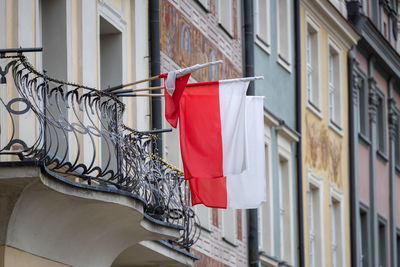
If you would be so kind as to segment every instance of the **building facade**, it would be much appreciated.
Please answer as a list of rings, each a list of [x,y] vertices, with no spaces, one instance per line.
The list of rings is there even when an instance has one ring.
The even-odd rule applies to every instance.
[[[349,19],[360,34],[361,38],[353,49],[350,57],[351,75],[351,106],[352,132],[351,139],[352,173],[352,214],[353,266],[399,266],[400,226],[399,192],[400,188],[400,178],[398,170],[399,158],[399,89],[399,66],[400,62],[398,40],[398,1],[353,1],[349,5]]]
[[[242,4],[240,0],[218,1],[214,0],[184,1],[169,0],[171,1],[160,1],[161,63],[161,72],[166,72],[212,61],[223,60],[223,64],[218,65],[192,73],[189,82],[201,82],[242,77],[242,42],[241,21]],[[197,226],[201,231],[200,238],[190,251],[200,258],[194,265],[198,266],[248,266],[246,223],[246,212],[242,210],[225,210],[208,208],[202,205],[197,205],[194,209],[199,219]],[[179,168],[183,169],[180,154],[178,129],[173,129],[172,133],[163,134],[163,152],[166,159]],[[172,128],[165,120],[162,128]]]
[[[254,68],[255,76],[264,76],[264,80],[255,82],[255,94],[264,96],[264,104],[266,176],[267,201],[258,210],[258,246],[260,266],[299,266],[298,257],[297,177],[296,144],[299,140],[299,135],[296,131],[295,74],[295,47],[294,43],[295,33],[294,5],[292,1],[266,1],[258,0],[253,2],[254,6],[253,24],[254,32],[253,46],[254,52]]]
[[[344,1],[306,1],[301,1],[300,13],[301,53],[301,78],[302,98],[301,112],[302,116],[303,184],[304,232],[305,266],[351,266],[350,231],[349,166],[349,158],[348,149],[349,145],[348,78],[347,54],[350,49],[357,41],[358,37],[356,32],[346,20],[347,13]]]
[[[0,67],[1,77],[0,110],[0,266],[94,266],[193,265],[197,257],[188,252],[189,243],[178,245],[182,233],[187,234],[193,214],[189,216],[188,201],[182,193],[185,188],[182,174],[149,153],[154,137],[146,131],[151,128],[150,97],[121,97],[120,92],[109,87],[149,78],[149,1],[97,0],[80,1],[60,0],[0,0]],[[132,88],[146,88],[150,85],[146,81]],[[24,48],[43,47],[42,53],[39,49],[18,50]],[[175,240],[170,242],[157,240]]]

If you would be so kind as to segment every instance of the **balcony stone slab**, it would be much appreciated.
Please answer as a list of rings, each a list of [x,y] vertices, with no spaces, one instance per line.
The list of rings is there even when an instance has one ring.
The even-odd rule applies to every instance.
[[[70,266],[87,267],[95,267],[110,266],[120,254],[127,251],[143,240],[153,240],[174,239],[179,237],[179,229],[153,220],[145,216],[143,202],[129,195],[124,195],[111,190],[97,188],[87,185],[81,185],[52,176],[45,172],[42,166],[26,166],[17,164],[13,166],[0,165],[0,246],[10,247],[41,257]]]

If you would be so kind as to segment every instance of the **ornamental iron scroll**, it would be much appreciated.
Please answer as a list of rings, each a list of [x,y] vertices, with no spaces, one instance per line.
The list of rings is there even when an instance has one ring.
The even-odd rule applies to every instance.
[[[190,206],[189,190],[182,173],[155,155],[152,150],[157,136],[131,129],[125,126],[122,121],[124,105],[119,99],[112,95],[97,89],[53,79],[35,69],[22,54],[8,56],[0,53],[0,74],[3,85],[12,75],[16,90],[11,90],[12,84],[0,86],[0,160],[15,160],[16,156],[22,161],[33,160],[42,162],[48,172],[73,182],[102,187],[108,190],[116,190],[128,192],[144,203],[146,215],[158,221],[178,226],[182,229],[180,238],[172,242],[186,249],[195,243],[200,235],[199,228],[195,226],[197,218]],[[6,73],[11,69],[11,75]]]

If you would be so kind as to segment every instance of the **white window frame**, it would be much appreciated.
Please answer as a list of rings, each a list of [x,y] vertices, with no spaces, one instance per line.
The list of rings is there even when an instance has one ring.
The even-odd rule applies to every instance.
[[[320,244],[316,244],[315,248],[319,247],[320,252],[318,256],[320,259],[320,265],[311,265],[311,259],[309,256],[309,266],[312,267],[325,266],[325,252],[324,221],[324,212],[323,208],[324,198],[324,192],[323,179],[315,175],[308,169],[308,189],[307,191],[309,200],[313,190],[318,190],[319,205],[318,209],[320,216],[319,215],[320,233]],[[308,211],[310,215],[310,210],[308,205]],[[309,232],[311,232],[309,224]],[[310,254],[311,252],[311,248],[309,248]],[[315,203],[314,199],[311,200]],[[308,220],[308,224],[311,222]],[[311,242],[309,239],[309,245]]]
[[[208,12],[210,9],[209,0],[197,0],[201,5],[201,6],[207,10]]]
[[[279,2],[278,1],[276,2],[277,16],[277,48],[278,46],[277,62],[286,70],[290,73],[292,72],[291,65],[292,67],[292,37],[291,10],[291,1],[287,0],[279,0]],[[282,29],[280,28],[281,26],[279,14],[279,4],[282,1],[286,1],[286,12],[287,16],[286,17],[287,21],[286,22],[286,29]],[[288,35],[287,36],[288,44],[288,48],[287,55],[282,55],[281,50],[281,46],[280,42],[282,32]]]
[[[342,51],[340,47],[332,40],[332,38],[328,37],[328,97],[329,123],[330,127],[343,136],[343,87],[342,80],[343,82],[342,73]],[[331,66],[331,56],[334,52],[338,60],[337,73],[338,79],[337,83],[338,89],[334,83],[335,80],[334,65]],[[333,67],[332,73],[333,77],[332,84],[330,79],[331,67]],[[338,119],[336,113],[340,114]],[[335,100],[338,98],[339,99],[339,103]],[[340,94],[337,97],[336,94]]]
[[[218,3],[218,22],[221,26],[230,36],[231,37],[233,37],[234,33],[234,24],[233,17],[234,19],[233,12],[233,0],[219,0]],[[228,19],[230,24],[227,26],[224,20],[224,14]]]
[[[222,234],[223,240],[233,245],[236,245],[237,241],[237,219],[236,210],[234,209],[225,209],[227,210],[223,210],[222,223]],[[232,226],[233,231],[228,231],[230,230],[227,226],[227,225]]]
[[[269,54],[271,53],[271,36],[270,7],[270,0],[256,0],[254,3],[254,22],[255,34],[254,39],[256,44],[265,51]],[[260,32],[260,14],[263,14],[260,11],[259,3],[260,1],[264,1],[266,6],[265,8],[266,24],[266,36],[263,36]]]
[[[293,245],[295,241],[294,230],[294,222],[293,199],[293,195],[292,164],[292,159],[291,142],[287,140],[279,134],[278,137],[278,157],[279,165],[278,169],[279,187],[279,206],[280,216],[279,220],[280,224],[280,238],[281,256],[280,254],[281,260],[287,261],[290,265],[294,265],[294,249],[295,249]],[[282,173],[282,162],[285,162],[286,174],[287,184],[284,186],[288,187],[286,193],[284,194],[284,190],[282,182],[283,178]],[[285,229],[284,223],[289,223],[288,228],[290,229]],[[283,199],[284,196],[287,199]],[[286,207],[282,207],[285,205],[286,203]]]
[[[274,233],[274,225],[273,206],[274,204],[272,182],[273,184],[272,165],[272,159],[271,138],[270,134],[272,129],[266,124],[264,126],[264,139],[266,151],[266,169],[267,167],[266,174],[267,197],[267,201],[263,203],[258,209],[259,213],[258,221],[259,229],[258,235],[259,239],[259,250],[263,251],[270,255],[274,255],[275,252],[274,247],[274,239],[269,236]],[[268,220],[269,228],[264,234],[264,226],[266,220]],[[267,212],[263,212],[264,208]]]
[[[211,217],[210,208],[207,207],[201,204],[195,206],[195,212],[198,217],[199,221],[200,227],[206,230],[207,231],[211,231]]]
[[[306,49],[306,84],[307,108],[317,115],[318,117],[322,119],[322,95],[321,62],[320,27],[313,19],[306,14],[306,26],[305,30],[306,38],[305,37],[306,43],[305,45]],[[314,53],[310,49],[310,56],[314,55],[317,56],[316,65],[312,64],[312,58],[310,58],[311,62],[308,63],[313,65],[307,67],[307,61],[308,39],[309,33],[311,31],[315,34],[316,42],[316,50]],[[313,72],[318,79],[317,84],[312,83],[312,87],[309,87],[308,79],[308,75],[312,75]],[[314,92],[318,94],[317,102],[314,102],[313,97]],[[311,76],[311,81],[313,80],[314,76]]]
[[[338,242],[336,237],[335,236],[336,241],[335,243],[337,250],[340,254],[338,257],[340,261],[336,263],[336,267],[346,266],[345,253],[345,233],[344,229],[345,225],[344,212],[344,194],[333,186],[332,184],[330,187],[330,194],[331,224],[331,229],[337,229],[332,226],[333,222],[334,224],[332,216],[335,211],[334,210],[334,205],[339,205],[340,213],[339,211],[340,217],[340,230],[338,234],[340,235],[340,239]],[[333,262],[333,231],[331,231],[332,235],[331,239],[332,256],[332,264]],[[336,202],[336,204],[333,203]],[[331,266],[334,267],[334,265]]]

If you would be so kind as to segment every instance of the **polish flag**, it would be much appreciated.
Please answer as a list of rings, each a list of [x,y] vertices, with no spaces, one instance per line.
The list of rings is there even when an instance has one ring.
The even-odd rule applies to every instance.
[[[245,96],[249,81],[243,81],[239,79],[190,84],[187,85],[180,99],[179,106],[179,122],[181,151],[185,175],[185,179],[189,180],[192,194],[192,205],[201,203],[210,207],[227,208],[227,177],[243,173],[247,169],[245,118],[246,97]]]
[[[189,181],[191,192],[192,205],[203,204],[208,207],[221,208],[244,209],[257,208],[261,203],[266,201],[265,161],[264,140],[263,98],[264,97],[246,97],[245,127],[246,131],[246,137],[245,154],[247,158],[247,169],[239,174],[228,174],[218,177],[191,177]]]

